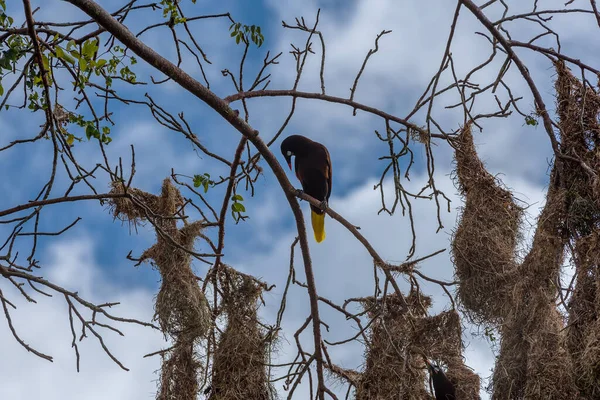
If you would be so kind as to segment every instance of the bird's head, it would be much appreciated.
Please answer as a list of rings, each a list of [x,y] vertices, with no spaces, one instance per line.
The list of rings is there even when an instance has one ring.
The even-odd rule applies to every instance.
[[[306,152],[307,144],[312,143],[312,141],[304,136],[296,135],[291,135],[284,140],[281,144],[281,151],[291,171],[292,168],[291,163],[291,158],[298,155],[302,156]]]
[[[425,357],[424,360],[429,370],[432,375],[437,375],[441,373],[443,373],[440,367],[431,363]]]

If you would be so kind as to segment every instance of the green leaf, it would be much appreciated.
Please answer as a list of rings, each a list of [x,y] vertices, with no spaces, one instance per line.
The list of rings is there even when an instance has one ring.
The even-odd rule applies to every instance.
[[[237,194],[235,194],[232,198],[233,201],[243,201],[243,197],[241,195]]]
[[[63,50],[60,46],[56,46],[55,51],[58,58],[64,59],[65,55],[64,51]]]
[[[58,57],[71,64],[73,64],[75,63],[75,59],[70,56],[66,53],[65,52],[62,47],[58,46],[55,49],[57,56]]]
[[[49,69],[49,60],[47,55],[46,54],[42,54],[42,63],[45,70],[48,71]]]
[[[10,60],[7,58],[6,57],[2,57],[1,59],[0,57],[0,67],[5,69],[10,70],[11,68]]]
[[[0,83],[0,95],[1,97],[4,93],[4,89],[2,85]]]
[[[538,124],[538,122],[533,116],[529,115],[525,117],[525,123],[530,126],[537,126]]]
[[[66,141],[69,146],[73,145],[74,141],[74,135],[70,134],[68,134],[67,137]]]
[[[237,213],[245,212],[245,208],[243,204],[237,202],[232,204],[232,208],[233,212],[239,212]]]
[[[91,59],[96,51],[98,50],[98,44],[96,39],[90,39],[83,44],[82,52],[82,56],[83,55],[89,59]]]
[[[99,133],[95,126],[91,123],[89,123],[86,128],[86,135],[87,139],[91,139],[91,137],[99,138]]]
[[[195,188],[199,187],[203,184],[204,180],[203,176],[199,175],[194,175],[193,182]]]
[[[104,59],[99,59],[96,63],[96,67],[100,69],[108,62]]]

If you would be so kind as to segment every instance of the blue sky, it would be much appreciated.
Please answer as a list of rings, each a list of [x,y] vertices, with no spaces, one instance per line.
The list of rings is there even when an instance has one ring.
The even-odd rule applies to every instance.
[[[260,67],[266,52],[283,52],[279,65],[272,69],[271,88],[291,88],[295,74],[289,43],[304,45],[306,34],[281,28],[281,19],[293,25],[295,17],[303,16],[312,25],[318,8],[322,9],[320,26],[327,44],[325,81],[328,94],[347,97],[355,75],[378,33],[387,28],[394,31],[380,40],[380,52],[372,55],[354,99],[401,117],[409,112],[440,63],[455,5],[445,2],[433,8],[418,1],[398,3],[392,0],[354,1],[197,1],[196,6],[185,0],[183,5],[190,15],[230,12],[237,22],[261,25],[266,40],[260,49],[252,48],[246,63],[246,86]],[[76,374],[65,305],[59,298],[28,305],[7,285],[0,282],[0,288],[21,307],[14,321],[26,341],[57,358],[53,365],[38,359],[14,343],[5,324],[0,323],[0,350],[12,362],[0,364],[0,373],[10,384],[0,387],[1,398],[22,399],[86,398],[153,399],[158,359],[141,359],[141,355],[155,351],[164,344],[159,334],[136,327],[124,327],[126,338],[107,335],[114,351],[132,371],[121,372],[91,339],[82,348],[82,373]],[[44,210],[41,228],[63,228],[79,215],[84,220],[60,238],[43,238],[38,251],[43,276],[56,280],[96,302],[122,300],[121,315],[150,319],[160,276],[146,264],[136,268],[124,257],[131,251],[136,256],[154,243],[154,233],[148,226],[133,230],[113,219],[106,207],[93,202],[49,206]],[[299,133],[319,141],[329,148],[335,173],[330,205],[363,231],[386,261],[403,262],[409,248],[410,232],[407,219],[398,212],[394,216],[376,215],[380,205],[378,192],[372,189],[386,165],[377,158],[387,154],[387,144],[378,141],[373,130],[384,131],[383,120],[343,106],[299,99],[295,115],[282,136]],[[225,262],[278,286],[264,297],[268,304],[261,315],[272,324],[288,271],[289,247],[295,235],[292,214],[272,174],[267,170],[257,181],[255,198],[243,193],[250,220],[235,226],[228,217]],[[124,165],[129,165],[131,143],[136,148],[137,172],[133,185],[156,194],[171,168],[187,176],[207,172],[213,176],[226,175],[229,169],[197,154],[186,139],[156,123],[145,106],[113,104],[114,120],[108,152],[112,164],[122,157]],[[479,153],[492,173],[501,173],[505,183],[522,199],[535,205],[528,210],[532,221],[543,202],[551,146],[542,127],[526,127],[522,117],[514,116],[485,122],[476,137]],[[326,241],[320,245],[310,242],[319,294],[336,301],[373,293],[372,263],[366,251],[342,228],[328,219]],[[171,113],[183,112],[201,142],[217,153],[231,159],[240,134],[198,100],[169,82],[160,86],[122,87],[121,97],[141,99],[146,91]],[[49,174],[51,144],[46,140],[3,153],[0,162],[3,171],[1,209],[9,208],[33,198]],[[437,185],[453,200],[450,213],[442,213],[445,228],[437,234],[434,202],[414,202],[418,236],[416,257],[447,247],[461,202],[449,177],[452,167],[452,151],[443,141],[435,144]],[[194,33],[213,64],[205,66],[212,88],[222,98],[235,92],[228,78],[222,76],[221,69],[238,70],[242,49],[228,36],[229,21],[218,19],[193,23]],[[598,66],[598,44],[587,40],[596,23],[592,17],[556,17],[550,24],[562,34],[563,52]],[[472,32],[484,30],[464,8],[452,51],[459,76],[489,56],[488,42]],[[286,97],[249,100],[250,124],[269,139],[285,119],[292,101]],[[43,115],[25,110],[0,111],[0,145],[36,134]],[[293,287],[283,328],[285,333],[277,357],[282,361],[295,354],[292,335],[309,313],[306,291]],[[520,50],[551,112],[554,108],[552,67],[548,59]],[[467,363],[485,378],[493,364],[493,355],[484,339],[472,338],[467,325]],[[59,0],[36,0],[31,3],[42,6],[36,20],[79,20],[87,18],[72,6]],[[163,26],[140,37],[171,61],[176,57],[168,29]],[[321,304],[322,317],[333,327],[325,338],[334,341],[352,335],[355,328]],[[452,93],[435,104],[436,115],[447,129],[456,129],[464,117],[458,109],[444,110],[457,96]],[[337,363],[347,368],[359,368],[363,347],[357,342],[343,348],[329,350]],[[422,264],[422,271],[439,279],[452,279],[453,271],[448,252]],[[319,92],[319,50],[307,62],[299,90]],[[419,190],[426,182],[423,147],[413,146],[416,161],[408,187]],[[533,102],[523,81],[513,69],[506,78],[520,97],[523,112],[532,112]],[[101,161],[97,146],[89,141],[75,145],[76,153],[88,168]],[[423,288],[435,299],[433,313],[449,306],[439,288],[423,282]],[[145,12],[127,24],[134,33],[160,16]],[[530,25],[509,25],[515,39],[525,40],[538,32]],[[140,80],[149,81],[149,74],[161,78],[141,61],[134,66]],[[181,67],[198,79],[202,78],[194,60],[187,56]],[[8,11],[20,25],[23,17],[19,2],[8,2]],[[475,76],[481,82],[489,81],[505,59],[498,58],[496,67]],[[208,197],[219,206],[224,186],[210,191]],[[106,177],[99,176],[95,185],[100,192],[108,190]],[[121,1],[99,1],[109,11],[121,6]],[[64,106],[73,106],[73,96],[65,89],[62,99]],[[495,104],[492,96],[480,101],[481,112]],[[63,172],[54,193],[58,196],[67,183]],[[491,7],[485,12],[497,18],[503,10]],[[196,262],[195,269],[200,276],[206,272],[206,266]],[[551,1],[547,8],[563,6],[561,2]],[[450,82],[451,76],[445,74],[439,85]],[[510,7],[531,8],[523,2]],[[280,139],[273,149],[282,162],[278,149]],[[86,194],[83,186],[72,194]],[[6,226],[0,226],[0,233],[7,235]],[[423,124],[418,114],[413,122]],[[36,371],[39,380],[26,371]],[[302,339],[310,347],[310,336]]]

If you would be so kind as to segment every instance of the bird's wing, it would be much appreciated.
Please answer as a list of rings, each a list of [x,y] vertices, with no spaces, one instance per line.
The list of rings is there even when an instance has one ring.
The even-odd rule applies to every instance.
[[[325,146],[321,145],[324,151],[326,158],[326,167],[325,176],[327,180],[328,188],[327,194],[326,195],[326,199],[328,200],[330,196],[332,188],[332,167],[331,162],[330,155],[327,148]]]

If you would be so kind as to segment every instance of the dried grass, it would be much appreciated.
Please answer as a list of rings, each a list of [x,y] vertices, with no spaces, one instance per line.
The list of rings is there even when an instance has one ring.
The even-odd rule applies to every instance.
[[[262,287],[249,277],[238,273],[233,269],[222,264],[219,268],[219,279],[222,283],[223,297],[222,305],[227,316],[227,325],[220,338],[215,352],[212,375],[212,387],[210,399],[217,400],[251,399],[262,400],[271,399],[274,392],[270,385],[267,370],[269,344],[264,331],[260,325],[257,314],[259,296],[262,291]]]
[[[502,345],[494,376],[494,399],[534,398],[547,399],[596,398],[599,394],[599,375],[600,354],[597,337],[598,315],[596,310],[597,262],[590,259],[590,251],[597,255],[600,247],[589,242],[589,238],[597,232],[600,216],[597,175],[600,164],[595,150],[600,138],[598,115],[600,108],[600,97],[590,88],[585,88],[562,63],[555,63],[558,74],[556,85],[560,123],[562,153],[582,161],[560,159],[553,170],[546,205],[539,219],[532,249],[519,269],[519,281],[514,290],[511,302],[512,309],[502,328]],[[570,239],[575,245],[575,261],[577,272],[577,285],[569,306],[569,323],[567,331],[562,317],[555,304],[557,293],[556,289],[566,245]]]
[[[470,129],[466,126],[457,142],[457,175],[466,203],[459,226],[454,236],[453,253],[459,285],[459,298],[469,314],[476,322],[498,326],[501,334],[501,345],[492,383],[494,400],[523,399],[565,399],[578,398],[572,360],[567,349],[564,319],[555,303],[558,293],[556,286],[559,279],[565,248],[569,238],[588,234],[593,228],[589,223],[596,218],[595,203],[588,186],[581,184],[592,177],[579,163],[562,162],[553,169],[546,204],[540,216],[531,249],[521,264],[517,265],[515,254],[519,240],[518,227],[522,210],[516,206],[510,192],[502,188],[484,168],[475,151]],[[574,156],[584,153],[589,140],[581,140],[581,131],[569,126],[563,130],[561,141],[563,151]],[[564,83],[556,83],[562,107],[574,112],[576,108],[569,106],[560,98]],[[561,115],[561,129],[565,122],[564,111]],[[579,335],[580,340],[588,336]]]
[[[356,400],[385,400],[389,399],[410,400],[421,400],[429,397],[424,385],[425,379],[425,370],[419,367],[423,365],[422,356],[411,351],[412,327],[414,318],[423,317],[427,309],[431,304],[431,298],[412,291],[406,299],[409,305],[412,317],[395,294],[376,299],[371,298],[364,301],[363,305],[368,311],[372,321],[369,331],[369,343],[366,354],[365,366],[356,388]]]
[[[463,129],[456,143],[456,174],[461,194],[467,199],[453,238],[452,247],[453,260],[456,268],[456,276],[460,283],[458,290],[458,297],[468,316],[476,323],[496,324],[504,315],[507,302],[507,287],[513,284],[516,265],[516,247],[520,237],[519,226],[523,211],[516,203],[510,191],[501,187],[501,183],[487,171],[478,157],[473,141],[470,124]]]
[[[600,273],[599,269],[600,261],[600,233],[595,233],[585,238],[578,240],[576,244],[576,258],[575,263],[577,270],[577,274],[574,292],[569,303],[568,338],[568,347],[573,360],[578,386],[583,396],[590,398],[600,398]]]
[[[446,376],[455,386],[458,399],[467,400],[480,400],[480,377],[464,364],[462,354],[463,349],[462,340],[462,330],[459,313],[455,310],[448,310],[434,316],[421,318],[415,321],[412,334],[412,343],[415,348],[422,349],[428,358],[442,363],[447,366]]]
[[[207,301],[197,282],[196,278],[191,268],[191,255],[186,251],[192,251],[195,239],[200,235],[203,225],[202,221],[186,224],[178,230],[176,214],[183,205],[183,200],[177,188],[172,185],[170,179],[164,179],[161,196],[155,196],[137,189],[126,190],[134,199],[116,198],[112,203],[115,217],[135,223],[144,220],[151,219],[157,231],[157,243],[143,253],[140,260],[152,262],[160,272],[162,281],[155,305],[155,316],[165,336],[171,338],[175,343],[172,349],[163,355],[160,386],[157,396],[158,400],[191,400],[196,398],[199,388],[197,377],[202,367],[194,350],[194,346],[199,339],[204,338],[211,324],[211,319]],[[122,183],[114,183],[112,191],[116,193],[123,193],[125,189]]]
[[[575,396],[574,384],[570,358],[566,350],[563,318],[554,302],[557,295],[556,285],[563,260],[566,238],[563,227],[566,216],[565,192],[551,183],[545,206],[538,220],[538,224],[531,249],[518,269],[518,281],[510,292],[509,305],[501,330],[502,335],[500,352],[493,378],[493,400],[524,399],[569,399]],[[555,182],[555,170],[550,181]]]
[[[529,303],[525,309],[511,316],[503,327],[500,352],[493,375],[493,400],[524,399],[570,399],[575,398],[574,383],[570,359],[564,343],[564,336],[561,330],[564,325],[562,315],[558,312],[552,298],[539,289],[534,292],[529,292]],[[514,293],[526,296],[523,290],[529,290],[526,285],[520,285]]]
[[[568,348],[572,359],[577,386],[582,398],[600,398],[600,201],[600,185],[598,177],[600,173],[600,94],[588,85],[584,85],[562,62],[556,62],[557,78],[555,85],[557,94],[557,110],[560,120],[561,142],[564,153],[582,160],[578,162],[568,160],[563,163],[563,177],[566,187],[567,219],[565,225],[573,244],[576,279],[574,291],[569,303],[569,315],[567,333]]]
[[[352,381],[357,382],[356,393],[356,400],[371,399],[432,399],[425,386],[426,378],[423,356],[442,362],[448,366],[447,376],[453,381],[461,400],[479,400],[480,381],[478,376],[463,363],[460,318],[456,310],[446,311],[434,316],[426,316],[426,311],[431,305],[431,298],[412,291],[407,298],[410,314],[395,295],[389,295],[382,299],[368,299],[363,303],[373,321],[369,331],[370,342],[367,349],[365,367],[360,377],[354,377]]]

